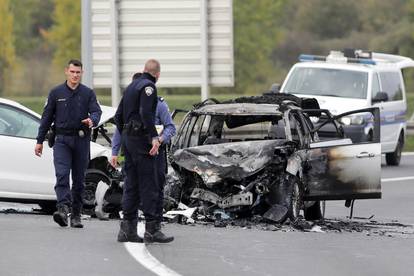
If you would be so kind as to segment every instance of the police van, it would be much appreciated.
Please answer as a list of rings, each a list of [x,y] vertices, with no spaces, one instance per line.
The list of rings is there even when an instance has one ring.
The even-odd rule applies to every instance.
[[[402,69],[414,66],[414,61],[410,58],[401,56],[350,49],[346,49],[342,51],[331,51],[328,56],[300,55],[299,62],[292,67],[280,89],[280,92],[291,93],[301,97],[312,97],[317,99],[321,108],[330,110],[332,114],[337,115],[348,111],[370,107],[379,107],[381,116],[381,145],[382,151],[385,155],[387,165],[399,165],[406,132],[406,114],[407,110],[406,95]],[[358,116],[344,117],[342,121],[344,130],[349,136],[362,135],[359,139],[372,139],[372,123],[370,119],[358,114]]]

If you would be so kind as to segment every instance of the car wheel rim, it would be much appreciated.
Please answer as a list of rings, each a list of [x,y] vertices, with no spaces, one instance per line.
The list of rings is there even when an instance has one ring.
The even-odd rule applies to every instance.
[[[96,183],[92,182],[85,182],[84,199],[84,204],[89,205],[93,205],[95,200],[95,193],[97,185]]]

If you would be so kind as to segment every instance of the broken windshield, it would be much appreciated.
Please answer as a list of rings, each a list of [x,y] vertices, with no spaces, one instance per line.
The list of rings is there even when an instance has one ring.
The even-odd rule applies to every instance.
[[[312,68],[298,67],[292,72],[284,89],[287,93],[313,95],[355,98],[365,99],[367,95],[368,73],[364,72],[347,70],[320,68]]]

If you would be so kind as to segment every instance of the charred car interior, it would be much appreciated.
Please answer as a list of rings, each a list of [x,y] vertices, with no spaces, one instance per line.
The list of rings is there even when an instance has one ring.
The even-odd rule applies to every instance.
[[[233,218],[257,216],[268,222],[281,223],[287,220],[294,221],[303,216],[306,220],[322,219],[321,200],[345,200],[348,207],[356,199],[381,198],[380,174],[381,158],[379,112],[377,108],[362,109],[334,116],[327,110],[320,109],[316,99],[307,99],[280,93],[269,93],[261,96],[243,97],[224,102],[210,99],[196,105],[185,116],[170,148],[169,159],[172,168],[165,189],[165,207],[167,211],[177,208],[179,204],[196,210],[199,218],[212,219],[222,216]],[[342,128],[342,120],[356,113],[369,119],[373,126],[372,138],[368,141],[359,141],[346,136]]]

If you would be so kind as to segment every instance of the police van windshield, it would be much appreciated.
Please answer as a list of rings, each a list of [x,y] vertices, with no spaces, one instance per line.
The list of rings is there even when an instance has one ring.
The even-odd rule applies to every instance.
[[[299,67],[294,69],[288,80],[284,89],[284,92],[288,93],[327,96],[354,98],[366,98],[367,94],[368,74],[367,72],[363,72],[346,70],[321,68],[307,68]]]

